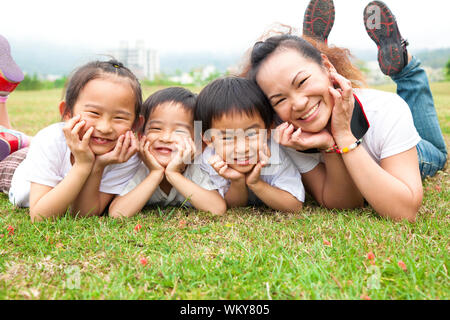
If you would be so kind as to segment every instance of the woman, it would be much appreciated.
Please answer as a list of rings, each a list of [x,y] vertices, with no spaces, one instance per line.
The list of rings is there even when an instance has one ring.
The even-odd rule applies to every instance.
[[[310,21],[321,20],[316,18],[327,9],[333,11],[328,17],[334,19],[334,9],[331,0],[312,0],[308,8],[304,24],[304,33],[319,41],[288,35],[275,36],[254,45],[251,55],[251,60],[246,75],[255,81],[269,98],[273,108],[283,123],[277,127],[277,140],[286,147],[301,172],[304,185],[319,203],[327,207],[348,208],[362,205],[364,199],[382,216],[397,220],[406,219],[414,222],[422,200],[423,193],[421,178],[435,173],[445,165],[447,153],[444,141],[440,130],[428,81],[419,61],[407,53],[406,43],[401,37],[394,17],[385,4],[379,1],[372,1],[365,9],[364,18],[367,31],[378,47],[378,59],[383,72],[391,76],[397,84],[398,95],[385,92],[357,87],[361,85],[362,75],[350,62],[347,50],[325,45],[333,21],[311,28]],[[299,152],[315,148],[319,150],[322,163],[317,162],[318,157]],[[381,25],[377,26],[371,19],[380,11]],[[368,122],[369,128],[364,128],[365,118]],[[316,159],[316,163],[311,164],[311,159]]]

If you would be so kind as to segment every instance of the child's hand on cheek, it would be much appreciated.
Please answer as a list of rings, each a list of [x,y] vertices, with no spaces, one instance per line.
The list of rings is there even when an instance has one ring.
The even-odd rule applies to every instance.
[[[141,159],[150,171],[159,171],[164,172],[165,168],[160,165],[159,163],[151,153],[149,149],[152,144],[155,140],[152,142],[149,141],[146,136],[142,136],[139,143],[139,154]]]
[[[183,171],[187,164],[191,163],[192,158],[196,150],[194,144],[192,140],[182,136],[177,136],[174,138],[177,148],[177,150],[173,152],[174,155],[169,163],[166,168],[166,172],[177,172],[181,173]]]
[[[250,172],[246,176],[246,184],[250,186],[255,184],[259,182],[260,180],[261,169],[269,163],[270,153],[270,151],[266,143],[263,147],[259,152],[259,160],[258,162]]]
[[[228,166],[224,160],[218,155],[215,155],[208,159],[208,162],[219,175],[228,180],[235,181],[242,179],[245,179],[245,175],[229,167]]]
[[[104,168],[108,165],[127,162],[139,149],[138,143],[136,138],[131,131],[127,131],[125,134],[120,136],[117,141],[116,145],[113,150],[107,153],[102,155],[96,156],[95,163],[97,165]]]
[[[86,122],[81,119],[80,115],[77,115],[72,118],[68,120],[63,128],[63,132],[65,136],[67,144],[75,160],[75,164],[83,165],[92,166],[95,160],[95,156],[90,147],[89,146],[89,142],[93,131],[93,127],[89,128],[85,133],[81,140],[79,134],[81,129],[85,126]]]

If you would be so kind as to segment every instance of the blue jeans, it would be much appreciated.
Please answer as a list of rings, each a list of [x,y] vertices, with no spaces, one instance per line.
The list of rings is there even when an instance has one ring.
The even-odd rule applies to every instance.
[[[406,101],[412,113],[414,124],[419,134],[422,139],[416,147],[418,154],[420,171],[422,179],[428,176],[434,176],[438,170],[443,168],[447,160],[447,151],[446,146],[439,124],[432,95],[429,85],[427,76],[425,72],[420,66],[421,62],[418,58],[413,57],[409,64],[399,73],[391,77],[397,83],[397,94]]]

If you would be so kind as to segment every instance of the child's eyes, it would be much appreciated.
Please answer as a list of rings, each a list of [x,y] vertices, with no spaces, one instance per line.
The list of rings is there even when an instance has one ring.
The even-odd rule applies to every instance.
[[[97,116],[100,114],[98,112],[92,111],[87,111],[85,112],[89,115]]]
[[[157,131],[161,131],[161,128],[156,127],[152,127],[148,129],[150,130]]]
[[[257,132],[255,131],[249,131],[251,132],[247,132],[246,135],[248,137],[253,137],[257,135]]]

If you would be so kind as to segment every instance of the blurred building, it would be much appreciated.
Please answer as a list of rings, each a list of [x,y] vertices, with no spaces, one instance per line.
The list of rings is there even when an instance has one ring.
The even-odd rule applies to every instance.
[[[113,56],[134,72],[136,76],[140,79],[147,79],[151,81],[155,80],[155,76],[160,73],[160,66],[159,55],[157,51],[153,49],[147,48],[143,40],[136,41],[134,48],[129,45],[128,41],[121,41],[117,50],[113,50]]]

